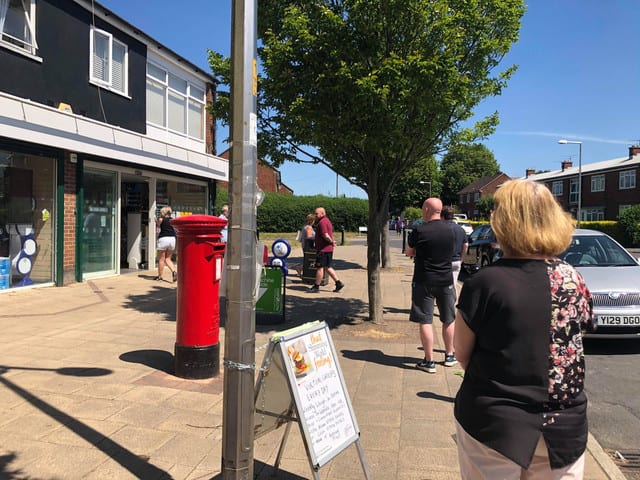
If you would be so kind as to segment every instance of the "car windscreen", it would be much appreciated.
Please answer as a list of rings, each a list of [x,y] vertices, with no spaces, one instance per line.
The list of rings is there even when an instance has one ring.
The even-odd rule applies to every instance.
[[[583,267],[594,266],[637,266],[638,264],[634,258],[625,250],[609,237],[604,235],[592,236],[581,235],[579,236],[574,236],[568,249],[559,256],[562,259],[571,265]]]

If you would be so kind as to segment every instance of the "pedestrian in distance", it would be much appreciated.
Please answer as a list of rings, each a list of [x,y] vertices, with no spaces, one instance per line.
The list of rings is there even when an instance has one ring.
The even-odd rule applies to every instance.
[[[221,230],[221,242],[226,243],[227,243],[228,229],[228,224],[229,206],[226,204],[224,204],[221,209],[221,213],[218,217],[228,222],[227,223]]]
[[[459,297],[454,343],[458,359],[465,372],[454,406],[460,467],[462,479],[494,478],[517,479],[583,479],[588,432],[587,417],[587,399],[584,391],[585,367],[582,331],[592,326],[593,316],[591,295],[581,275],[569,264],[556,257],[570,245],[574,228],[570,215],[562,209],[546,186],[532,181],[519,179],[506,182],[496,191],[490,223],[503,252],[503,257],[465,281]]]
[[[400,236],[404,227],[404,222],[399,218],[401,217],[397,217],[396,220],[395,224],[395,228],[397,236]]]
[[[468,245],[467,235],[462,227],[454,221],[454,211],[449,207],[443,207],[442,214],[444,221],[450,225],[454,233],[454,240],[452,258],[452,266],[454,286],[457,285],[462,263],[462,256],[466,253]]]
[[[442,333],[445,349],[444,366],[451,367],[457,363],[453,345],[456,291],[453,283],[452,262],[452,254],[454,243],[454,235],[450,225],[441,220],[442,202],[437,198],[427,198],[423,204],[422,211],[423,222],[415,222],[408,238],[405,254],[414,258],[414,270],[412,282],[412,301],[409,320],[419,323],[420,338],[424,351],[424,359],[417,363],[416,368],[431,373],[436,373],[436,365],[433,355],[434,336],[433,332],[434,302],[438,308],[440,321],[442,322]]]
[[[316,261],[316,276],[314,285],[307,292],[315,293],[320,291],[320,286],[323,280],[325,268],[330,277],[334,280],[335,284],[334,292],[340,292],[344,287],[344,283],[339,279],[335,270],[332,265],[334,248],[336,244],[333,234],[333,229],[332,224],[323,207],[318,207],[315,211],[315,217],[317,221],[315,240],[315,246],[317,254]]]
[[[315,231],[313,227],[315,220],[315,214],[308,214],[306,217],[305,223],[299,232],[299,240],[302,246],[303,252],[307,252],[315,250]],[[298,275],[302,275],[303,266],[298,264],[295,268]]]
[[[154,279],[159,281],[163,279],[163,275],[165,264],[172,273],[172,280],[174,283],[177,279],[176,268],[171,258],[176,246],[176,235],[175,230],[171,224],[172,208],[167,206],[161,208],[160,215],[156,220],[156,224],[158,232],[157,245],[158,267],[158,274]]]

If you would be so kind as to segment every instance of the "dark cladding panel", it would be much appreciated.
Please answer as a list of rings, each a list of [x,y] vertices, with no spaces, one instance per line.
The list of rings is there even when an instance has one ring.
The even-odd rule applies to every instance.
[[[0,90],[24,98],[56,108],[60,102],[71,105],[74,113],[140,133],[146,134],[146,45],[96,18],[96,27],[112,34],[115,38],[128,46],[128,98],[124,96],[97,87],[89,82],[89,35],[92,18],[91,12],[83,9],[72,0],[61,0],[51,1],[41,0],[37,2],[36,33],[39,48],[38,55],[43,61],[39,62],[4,48],[0,47],[0,64],[4,73],[0,76]],[[104,116],[99,102],[104,106]]]

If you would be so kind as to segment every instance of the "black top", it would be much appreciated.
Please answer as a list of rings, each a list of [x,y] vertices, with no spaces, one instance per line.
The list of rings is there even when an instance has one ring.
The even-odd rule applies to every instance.
[[[413,282],[426,284],[430,286],[448,286],[453,284],[452,266],[451,266],[454,241],[453,231],[445,221],[435,220],[426,223],[414,224],[407,240],[409,246],[416,249],[414,269]]]
[[[461,261],[461,253],[463,244],[467,242],[467,236],[463,228],[458,224],[451,220],[445,222],[448,223],[453,231],[454,235],[454,244],[452,256],[452,261]]]
[[[171,217],[163,217],[162,220],[160,227],[160,231],[158,235],[158,238],[171,236],[175,236],[175,231],[173,227],[170,223],[171,221]]]
[[[552,469],[564,467],[574,462],[585,451],[588,432],[586,413],[587,401],[583,388],[585,369],[581,330],[587,327],[592,320],[591,296],[580,274],[570,265],[559,260],[501,259],[465,281],[460,296],[458,308],[465,322],[476,335],[476,342],[455,403],[455,417],[465,431],[478,441],[502,454],[524,468],[529,468],[540,434],[544,435]]]

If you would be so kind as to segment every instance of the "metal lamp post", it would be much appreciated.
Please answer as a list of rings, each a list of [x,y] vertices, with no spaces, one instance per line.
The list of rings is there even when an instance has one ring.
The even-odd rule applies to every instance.
[[[431,189],[431,185],[432,185],[430,181],[420,181],[418,182],[422,185],[428,184],[429,186],[429,198],[431,198],[432,191]]]
[[[558,144],[575,144],[579,145],[579,154],[578,177],[578,185],[577,214],[577,227],[580,228],[581,224],[581,207],[582,175],[582,142],[578,141],[571,141],[564,139],[558,140]]]

